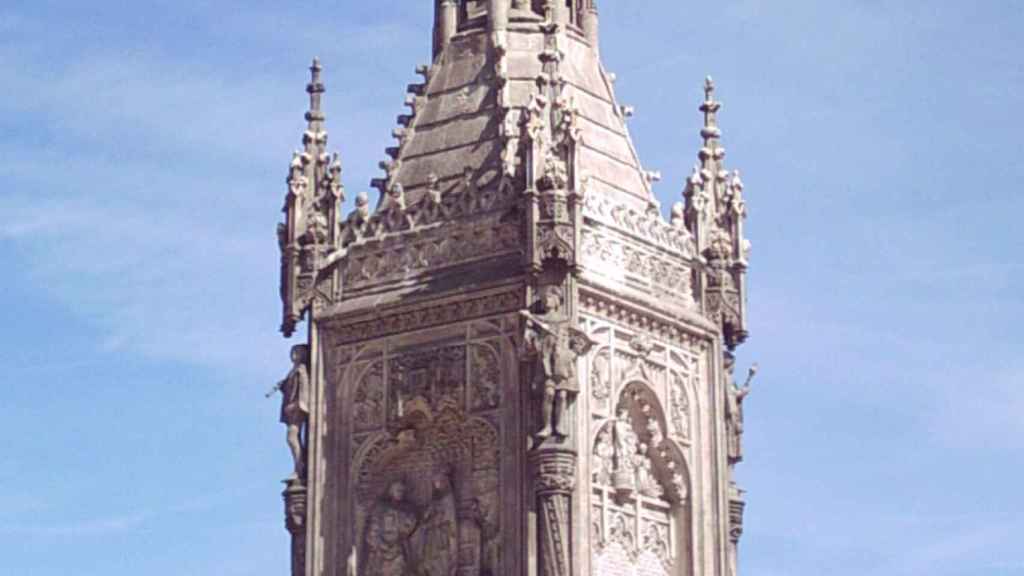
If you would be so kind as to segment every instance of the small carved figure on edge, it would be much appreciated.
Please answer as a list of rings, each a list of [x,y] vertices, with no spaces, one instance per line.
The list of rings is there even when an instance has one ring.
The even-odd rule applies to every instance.
[[[566,438],[565,423],[568,407],[579,391],[576,372],[576,362],[578,357],[587,353],[594,343],[581,331],[573,327],[566,311],[562,289],[556,286],[547,286],[542,291],[543,314],[534,314],[527,311],[522,312],[527,322],[526,343],[538,357],[537,368],[539,373],[535,382],[543,388],[541,411],[542,428],[534,435],[539,443],[551,436],[561,439]]]
[[[726,354],[724,361],[726,376],[726,409],[728,440],[728,458],[730,465],[742,461],[743,405],[743,401],[751,390],[750,384],[758,369],[757,363],[751,366],[745,383],[740,387],[736,382],[733,376],[735,365],[735,358],[730,354]]]
[[[303,437],[306,432],[309,414],[309,373],[308,369],[309,349],[307,345],[301,344],[292,347],[291,356],[293,367],[286,377],[282,380],[267,394],[268,398],[279,390],[282,394],[282,402],[280,419],[287,427],[287,441],[294,460],[294,473],[290,479],[298,479],[304,477],[305,472],[304,459],[304,448]]]

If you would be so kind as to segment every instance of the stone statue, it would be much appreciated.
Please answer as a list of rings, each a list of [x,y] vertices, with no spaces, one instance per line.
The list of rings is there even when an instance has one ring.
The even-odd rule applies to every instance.
[[[406,500],[406,486],[403,480],[395,480],[389,484],[388,489],[369,514],[363,540],[363,552],[359,556],[361,576],[412,576],[416,573],[412,545],[412,538],[418,526],[418,517],[412,504]]]
[[[750,384],[758,368],[756,364],[751,367],[744,385],[739,386],[734,379],[735,358],[730,354],[726,354],[724,364],[726,375],[726,411],[728,439],[728,449],[727,453],[729,464],[739,463],[743,458],[742,449],[743,420],[743,401],[751,390]]]
[[[481,511],[480,520],[481,533],[480,572],[481,576],[500,576],[501,554],[501,534],[495,511],[485,507]]]
[[[616,490],[624,494],[632,492],[636,486],[636,457],[639,442],[631,421],[628,409],[620,406],[613,426],[615,439],[615,467],[613,475],[613,483]]]
[[[286,377],[282,380],[267,394],[268,398],[279,390],[282,394],[282,402],[280,419],[287,427],[287,442],[294,460],[294,472],[290,479],[302,478],[305,474],[303,437],[307,432],[309,413],[310,382],[308,369],[309,351],[307,344],[294,345],[291,351],[292,368]]]
[[[454,497],[449,476],[444,473],[437,473],[433,479],[431,500],[422,516],[419,531],[422,535],[420,553],[420,570],[416,573],[422,576],[454,576],[458,565],[457,532]]]
[[[567,313],[561,287],[549,286],[542,290],[543,313],[537,315],[524,311],[527,322],[526,342],[538,356],[537,366],[539,370],[538,384],[542,384],[543,396],[541,407],[542,427],[535,435],[539,442],[553,435],[559,438],[565,438],[565,416],[569,405],[579,391],[576,372],[576,362],[578,357],[584,354],[593,346],[593,342],[581,331],[573,327]]]
[[[611,428],[606,426],[599,432],[593,455],[593,479],[597,484],[608,485],[612,485],[612,476],[614,469],[614,463],[615,449],[613,445]]]
[[[640,493],[649,497],[660,498],[664,493],[654,473],[653,464],[649,455],[649,448],[647,444],[641,443],[635,458],[635,466],[637,474],[637,483]]]

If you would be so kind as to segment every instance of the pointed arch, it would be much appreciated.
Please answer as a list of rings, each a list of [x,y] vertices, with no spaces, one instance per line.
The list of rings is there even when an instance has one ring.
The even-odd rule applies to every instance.
[[[682,447],[668,434],[669,424],[662,401],[649,383],[636,379],[627,382],[619,393],[614,417],[600,421],[595,425],[591,442],[592,527],[591,532],[593,554],[592,574],[596,576],[630,574],[685,576],[692,574],[692,537],[691,474]]]

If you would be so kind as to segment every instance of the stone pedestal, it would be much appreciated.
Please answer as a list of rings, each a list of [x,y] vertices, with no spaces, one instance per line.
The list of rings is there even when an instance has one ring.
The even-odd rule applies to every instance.
[[[571,541],[571,500],[575,482],[577,454],[569,449],[546,448],[542,447],[531,454],[530,458],[534,471],[534,484],[537,501],[538,528],[539,576],[569,576],[573,574]]]
[[[292,566],[291,572],[292,576],[305,576],[307,490],[299,478],[286,481],[287,486],[282,494],[285,505],[285,511],[286,527],[292,538],[291,554]]]

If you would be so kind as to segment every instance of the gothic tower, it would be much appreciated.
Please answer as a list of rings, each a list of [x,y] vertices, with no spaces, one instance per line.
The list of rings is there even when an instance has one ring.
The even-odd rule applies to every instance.
[[[288,529],[292,535],[293,576],[596,576],[611,575],[734,576],[744,503],[731,471],[741,457],[742,401],[750,387],[733,382],[733,350],[746,338],[745,279],[749,246],[743,235],[745,208],[741,178],[725,170],[713,83],[706,83],[698,164],[666,221],[650,187],[657,176],[642,169],[625,124],[630,111],[615,101],[614,78],[601,67],[598,48],[598,12],[593,0],[435,0],[433,63],[418,70],[423,82],[411,86],[379,179],[375,204],[365,192],[356,196],[354,211],[343,215],[340,158],[327,152],[320,62],[313,63],[307,130],[290,166],[283,222],[279,227],[284,335],[291,336],[303,320],[307,339],[293,350],[293,369],[279,385],[296,467],[284,493]]]

